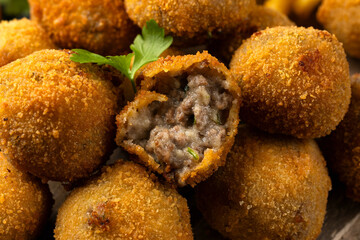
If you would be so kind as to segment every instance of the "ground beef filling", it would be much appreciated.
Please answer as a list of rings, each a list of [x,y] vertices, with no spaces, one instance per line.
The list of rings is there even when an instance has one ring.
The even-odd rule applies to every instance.
[[[179,79],[175,78],[175,88],[166,93],[169,99],[167,102],[153,102],[146,108],[139,110],[137,116],[132,121],[131,129],[128,129],[128,138],[133,140],[133,142],[140,145],[159,163],[171,166],[166,170],[171,171],[175,170],[179,173],[191,169],[203,160],[205,149],[219,149],[226,137],[226,123],[232,101],[232,96],[226,92],[222,85],[223,80],[218,78],[208,79],[201,75],[189,75],[183,82],[187,83],[186,87]]]

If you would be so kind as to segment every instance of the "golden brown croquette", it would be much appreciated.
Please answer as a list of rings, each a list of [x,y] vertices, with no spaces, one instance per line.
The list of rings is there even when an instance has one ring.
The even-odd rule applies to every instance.
[[[317,18],[320,23],[330,32],[336,35],[340,42],[342,42],[346,51],[349,55],[353,57],[360,58],[360,1],[356,0],[324,0],[317,13]]]
[[[141,81],[141,90],[133,102],[129,103],[117,116],[117,133],[116,140],[117,144],[129,152],[138,156],[141,163],[162,175],[170,182],[183,186],[189,184],[193,186],[210,176],[219,166],[223,165],[227,154],[233,143],[239,120],[240,90],[229,71],[223,64],[206,52],[194,55],[176,56],[162,58],[146,66],[138,76]]]
[[[230,64],[231,70],[236,76],[242,90],[243,103],[240,113],[240,118],[246,122],[270,133],[280,133],[294,136],[300,138],[315,138],[327,135],[337,126],[347,111],[350,100],[350,87],[349,66],[341,43],[338,42],[335,36],[330,34],[326,31],[322,31],[311,28],[295,27],[273,27],[253,34],[236,52]]]
[[[123,0],[83,0],[79,1],[67,0],[29,0],[31,12],[31,19],[39,23],[46,31],[54,42],[61,48],[81,48],[104,55],[119,55],[131,49],[128,48],[139,30],[131,21],[125,12]]]
[[[47,183],[46,185],[42,184],[40,180],[26,173],[21,172],[10,164],[5,158],[1,152],[0,154],[0,237],[1,240],[26,240],[35,239],[45,224],[50,214],[51,206],[53,201]]]
[[[248,18],[245,22],[240,24],[235,30],[228,34],[222,35],[219,39],[214,41],[210,47],[212,48],[216,55],[226,63],[229,63],[234,53],[241,45],[244,40],[248,38],[254,33],[264,29],[279,26],[291,26],[295,25],[287,16],[277,11],[267,7],[263,6],[257,6],[250,14]]]
[[[327,137],[322,142],[322,149],[329,163],[329,168],[338,174],[340,181],[345,183],[347,190],[347,195],[354,200],[360,202],[360,124],[360,74],[356,74],[352,76],[352,96],[349,109],[343,120],[336,129]]]
[[[111,153],[114,140],[115,113],[117,109],[117,99],[113,85],[108,79],[108,75],[97,66],[88,64],[78,64],[70,60],[71,51],[43,50],[34,53],[24,58],[15,61],[0,68],[0,148],[12,163],[24,171],[27,171],[45,180],[70,181],[87,176],[105,160],[107,154]]]
[[[209,0],[196,1],[184,0],[125,0],[126,10],[130,17],[138,26],[143,27],[147,21],[154,19],[166,32],[185,39],[197,37],[201,35],[208,36],[209,33],[216,32],[228,32],[234,29],[239,22],[243,22],[255,6],[255,0],[223,0],[219,1]]]
[[[52,49],[56,48],[46,33],[36,22],[24,18],[20,20],[2,21],[0,23],[0,67],[19,58],[25,57],[33,52],[44,49]]]
[[[315,141],[306,139],[297,139],[290,136],[271,135],[251,128],[241,124],[233,147],[228,156],[226,164],[207,180],[199,184],[196,189],[197,204],[207,222],[227,238],[234,239],[250,240],[257,239],[316,239],[321,231],[326,209],[328,192],[331,188],[331,184],[323,157]]]
[[[141,166],[131,162],[125,162],[120,160],[113,166],[104,168],[101,176],[94,179],[89,182],[84,186],[74,190],[66,200],[59,211],[56,223],[55,236],[56,240],[78,239],[78,240],[107,239],[147,239],[151,240],[164,239],[193,239],[192,234],[189,211],[186,200],[177,193],[176,190],[161,184]]]

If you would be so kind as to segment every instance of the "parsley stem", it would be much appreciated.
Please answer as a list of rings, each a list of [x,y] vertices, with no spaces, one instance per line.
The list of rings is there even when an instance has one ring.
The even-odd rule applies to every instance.
[[[131,79],[130,79],[135,95],[137,93],[136,84],[135,86],[135,81]]]

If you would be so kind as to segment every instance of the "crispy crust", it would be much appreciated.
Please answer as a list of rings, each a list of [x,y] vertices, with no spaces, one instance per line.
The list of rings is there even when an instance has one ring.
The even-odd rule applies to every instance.
[[[52,197],[47,184],[42,184],[40,180],[26,173],[21,172],[10,164],[3,155],[4,154],[0,153],[0,235],[0,239],[12,239],[16,240],[25,239],[36,239],[37,235],[40,234],[50,215],[51,210],[51,206],[53,202]]]
[[[129,51],[129,47],[139,30],[128,17],[125,11],[123,0],[83,0],[79,1],[67,0],[29,0],[31,11],[31,18],[40,24],[59,47],[68,49],[77,48],[82,48],[104,55],[117,55]]]
[[[223,36],[218,40],[213,43],[210,47],[213,48],[217,56],[224,60],[224,62],[229,63],[234,53],[241,45],[244,40],[248,38],[254,33],[264,29],[279,26],[294,26],[295,24],[285,15],[280,12],[264,6],[257,6],[254,11],[250,13],[249,17],[245,23],[240,23],[236,30],[230,33]]]
[[[324,159],[315,141],[307,139],[298,139],[288,136],[268,134],[242,124],[239,128],[239,133],[236,138],[234,145],[228,156],[226,164],[207,180],[199,184],[195,189],[198,207],[209,224],[229,239],[316,239],[320,233],[326,210],[328,192],[331,188],[331,183]]]
[[[202,34],[206,36],[208,32],[219,31],[227,32],[232,30],[238,22],[244,21],[248,15],[255,7],[255,0],[241,0],[219,1],[210,0],[200,1],[166,0],[125,0],[126,10],[130,17],[137,25],[141,27],[145,25],[146,21],[153,19],[168,33],[172,33],[176,36],[188,38],[192,38]]]
[[[349,67],[342,44],[331,34],[326,31],[322,31],[311,28],[295,27],[274,27],[253,34],[235,53],[230,65],[232,73],[235,74],[242,90],[243,104],[241,110],[240,117],[246,122],[270,133],[278,133],[290,135],[300,138],[317,138],[329,134],[343,118],[350,102],[350,84]]]
[[[206,75],[218,74],[227,80],[226,88],[232,95],[234,99],[229,114],[227,125],[227,135],[224,143],[218,151],[206,150],[203,160],[196,168],[185,174],[177,181],[180,186],[187,184],[194,186],[199,182],[207,178],[220,166],[224,165],[226,156],[232,145],[236,134],[239,121],[238,117],[240,104],[240,89],[234,81],[232,76],[226,67],[215,58],[210,55],[207,52],[190,55],[162,58],[155,62],[148,64],[137,77],[142,80],[142,90],[132,103],[131,103],[116,117],[118,129],[116,140],[118,145],[122,146],[131,153],[138,155],[141,162],[161,174],[165,174],[166,166],[160,166],[142,147],[133,144],[128,141],[124,141],[125,134],[124,129],[129,119],[129,115],[133,114],[136,110],[146,106],[155,100],[160,101],[167,101],[166,96],[149,91],[158,91],[160,87],[158,77],[169,76],[178,76],[185,72],[190,74],[193,73],[200,73]],[[207,70],[199,69],[204,67]]]
[[[169,186],[160,184],[154,176],[146,171],[145,168],[132,162],[127,162],[119,160],[115,165],[104,167],[101,175],[91,180],[83,186],[74,190],[66,200],[59,210],[56,223],[55,234],[55,239],[59,240],[76,239],[82,240],[109,239],[147,239],[151,240],[162,239],[179,239],[189,240],[193,239],[190,221],[190,215],[186,200],[174,189]]]
[[[327,30],[336,35],[336,36],[344,45],[345,50],[349,55],[353,57],[360,58],[360,2],[353,0],[324,0],[318,10],[317,15],[318,20]]]
[[[360,161],[360,125],[359,121],[360,115],[360,74],[354,74],[352,77],[352,96],[349,109],[343,120],[336,129],[327,137],[321,141],[322,149],[329,163],[330,169],[338,174],[340,181],[344,182],[346,186],[347,195],[355,201],[360,202],[360,167],[359,169]]]
[[[117,90],[109,80],[110,76],[96,65],[76,63],[70,60],[71,52],[56,50],[42,50],[8,64],[0,68],[0,148],[12,163],[19,168],[45,180],[70,181],[89,176],[89,174],[103,162],[112,151],[115,144],[113,140],[115,127],[115,116],[117,109]]]
[[[31,21],[25,18],[20,20],[4,21],[1,22],[0,25],[0,67],[19,58],[25,57],[33,52],[44,49],[52,49],[56,48],[45,31],[35,21]]]

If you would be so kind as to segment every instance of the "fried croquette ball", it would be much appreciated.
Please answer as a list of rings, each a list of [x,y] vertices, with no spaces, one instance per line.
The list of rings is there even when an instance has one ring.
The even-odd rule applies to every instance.
[[[317,13],[317,18],[320,23],[330,32],[336,35],[340,42],[342,42],[346,51],[349,55],[353,57],[360,58],[360,1],[356,0],[324,0]]]
[[[138,28],[134,25],[125,12],[123,0],[83,0],[79,1],[67,0],[29,0],[31,12],[31,19],[39,23],[44,28],[51,38],[59,47],[72,49],[75,48],[82,48],[104,55],[119,55],[124,52],[129,51],[129,47],[138,32]]]
[[[291,26],[295,25],[287,16],[273,9],[262,6],[257,6],[254,11],[251,12],[247,20],[239,25],[236,30],[230,33],[223,36],[218,40],[214,41],[211,47],[215,49],[216,54],[227,63],[230,61],[234,53],[241,45],[244,40],[250,37],[254,33],[268,28],[279,26]]]
[[[114,133],[115,115],[117,108],[117,101],[114,88],[111,82],[107,80],[108,75],[95,65],[74,63],[70,59],[71,51],[43,50],[34,53],[22,59],[17,60],[0,68],[0,148],[12,163],[22,170],[27,171],[44,180],[71,181],[80,178],[86,177],[105,160],[112,150]]]
[[[224,165],[225,158],[233,143],[239,120],[240,90],[229,71],[223,64],[206,52],[191,55],[161,58],[157,61],[147,65],[138,76],[142,86],[134,101],[129,103],[117,116],[117,133],[116,140],[117,144],[129,152],[138,156],[141,163],[162,175],[170,182],[183,186],[189,184],[193,186],[210,176],[219,166]]]
[[[327,135],[337,126],[347,111],[350,100],[350,85],[349,66],[341,43],[337,41],[336,37],[326,31],[322,31],[311,28],[293,27],[274,27],[254,34],[237,50],[230,64],[231,70],[236,76],[242,90],[243,103],[239,117],[246,122],[270,133],[280,133],[294,136],[300,138],[315,138]]]
[[[208,36],[209,33],[216,32],[227,32],[233,30],[239,22],[244,21],[255,6],[255,0],[223,0],[219,1],[211,0],[194,1],[190,0],[125,0],[126,10],[130,17],[138,26],[143,27],[147,21],[154,19],[166,32],[185,39],[197,37],[201,35]]]
[[[271,135],[251,128],[245,125],[241,125],[233,147],[228,156],[226,164],[207,180],[199,184],[196,189],[197,204],[206,221],[223,235],[231,239],[300,239],[316,239],[321,231],[326,209],[328,192],[331,188],[331,184],[323,157],[315,141],[308,139],[297,139],[290,136]]]
[[[330,169],[338,174],[340,181],[345,183],[347,190],[347,195],[354,200],[360,202],[360,141],[359,143],[360,135],[360,124],[359,120],[360,116],[360,74],[352,75],[352,86],[351,84],[352,96],[350,106],[343,120],[336,129],[327,137],[322,142],[322,148],[329,163]]]
[[[20,20],[4,21],[0,21],[0,67],[19,58],[25,57],[33,52],[44,49],[52,49],[56,48],[46,33],[36,22],[24,18]]]
[[[7,240],[11,239],[16,240],[25,240],[36,239],[42,228],[45,224],[50,214],[51,206],[53,201],[49,189],[47,185],[42,184],[40,180],[26,173],[21,172],[10,164],[3,155],[4,154],[0,153],[0,226],[0,240]]]
[[[125,162],[120,160],[113,166],[104,168],[102,175],[90,181],[84,186],[74,190],[66,200],[59,210],[56,223],[55,234],[55,240],[61,240],[76,239],[80,240],[105,239],[185,239],[193,239],[189,212],[186,200],[177,193],[176,190],[161,184],[141,166],[131,162]]]

